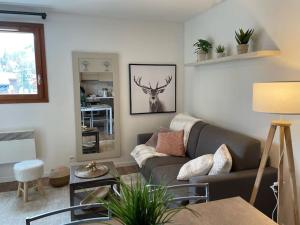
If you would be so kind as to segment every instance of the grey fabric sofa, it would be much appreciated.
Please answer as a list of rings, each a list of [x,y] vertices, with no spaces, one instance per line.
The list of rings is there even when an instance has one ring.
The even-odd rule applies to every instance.
[[[187,146],[186,157],[176,157],[172,156],[151,158],[147,160],[145,164],[141,169],[142,174],[150,183],[168,185],[186,183],[205,182],[209,183],[210,196],[210,200],[215,200],[237,196],[240,196],[249,202],[259,165],[261,154],[261,149],[259,141],[250,137],[231,131],[220,128],[201,121],[195,124],[191,130]],[[191,178],[189,181],[178,181],[176,177],[182,165],[192,159],[205,154],[215,153],[215,152],[221,144],[226,144],[231,154],[233,161],[232,169],[229,174],[209,176],[200,176]],[[277,169],[268,166],[265,170],[256,202],[255,207],[270,217],[276,204],[274,196],[270,187],[277,179]],[[150,138],[152,134],[138,134],[138,144],[144,144]]]

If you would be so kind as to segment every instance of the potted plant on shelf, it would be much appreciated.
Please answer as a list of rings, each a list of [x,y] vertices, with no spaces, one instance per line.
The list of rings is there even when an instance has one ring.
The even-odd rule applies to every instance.
[[[195,54],[196,52],[198,57],[197,56],[198,61],[202,61],[207,59],[208,57],[208,53],[211,48],[212,48],[212,44],[208,41],[203,39],[199,39],[195,44],[194,42],[194,45],[196,48]]]
[[[218,45],[216,48],[217,58],[221,58],[225,56],[225,47],[222,45]]]
[[[138,178],[136,183],[131,182],[131,186],[120,181],[120,196],[111,194],[107,200],[99,200],[99,202],[103,202],[106,208],[110,210],[115,219],[122,225],[163,225],[167,223],[170,223],[173,216],[183,209],[187,209],[197,216],[197,213],[192,210],[184,206],[176,208],[170,208],[167,206],[171,203],[172,197],[167,191],[166,187],[162,186],[157,186],[154,191],[153,188],[142,183],[141,178]],[[104,224],[110,224],[108,221]]]
[[[235,33],[235,38],[238,44],[237,46],[237,50],[238,54],[248,53],[249,46],[248,44],[250,39],[254,32],[254,29],[249,29],[245,32],[240,28],[238,32],[236,30]]]

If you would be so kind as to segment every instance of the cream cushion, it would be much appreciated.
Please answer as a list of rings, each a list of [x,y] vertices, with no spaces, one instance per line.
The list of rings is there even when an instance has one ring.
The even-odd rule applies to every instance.
[[[208,155],[203,155],[192,160],[191,160],[183,165],[181,168],[177,177],[177,180],[187,180],[192,177],[195,176],[207,175],[213,165],[213,154],[206,154]]]
[[[209,175],[215,175],[229,173],[231,169],[232,165],[232,158],[230,153],[228,149],[225,144],[222,144],[215,153],[213,157],[213,165],[209,173]]]
[[[36,180],[42,177],[43,175],[44,169],[44,165],[43,161],[37,159],[35,160],[28,160],[17,163],[14,166],[14,171],[15,179],[20,182],[26,182]]]

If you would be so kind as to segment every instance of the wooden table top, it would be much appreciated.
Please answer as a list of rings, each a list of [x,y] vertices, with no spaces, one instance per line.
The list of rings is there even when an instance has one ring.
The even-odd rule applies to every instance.
[[[190,212],[186,210],[183,210],[176,215],[173,219],[172,225],[279,225],[273,221],[240,197],[235,197],[233,198],[223,199],[206,203],[191,205],[188,207],[196,211],[200,215],[194,215]],[[113,221],[111,222],[109,221],[110,224],[115,225],[120,225],[120,223]]]

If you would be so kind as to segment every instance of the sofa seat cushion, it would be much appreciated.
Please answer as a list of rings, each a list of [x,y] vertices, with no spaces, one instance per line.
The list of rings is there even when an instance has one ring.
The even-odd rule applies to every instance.
[[[167,186],[172,185],[179,184],[183,184],[188,183],[188,180],[184,181],[181,181],[177,180],[177,176],[180,170],[180,168],[185,164],[174,164],[172,165],[160,166],[153,169],[152,172],[150,180],[150,183],[158,185],[158,184]]]
[[[145,164],[141,169],[141,172],[148,182],[154,169],[161,166],[165,166],[177,164],[181,166],[179,167],[178,171],[179,171],[180,167],[191,159],[187,158],[189,157],[183,157],[169,156],[166,156],[162,157],[154,157],[147,160]],[[178,172],[176,173],[175,179],[176,179]]]
[[[184,184],[186,184],[190,181],[180,181],[176,179],[179,171],[183,164],[174,164],[172,165],[162,166],[154,168],[152,172],[152,176],[150,182],[151,184],[158,185],[162,185],[166,186]],[[169,192],[170,193],[172,197],[182,197],[191,195],[190,192],[190,188],[184,187],[180,188],[170,189]],[[171,207],[183,205],[185,205],[189,202],[183,201],[181,202],[174,202]]]

